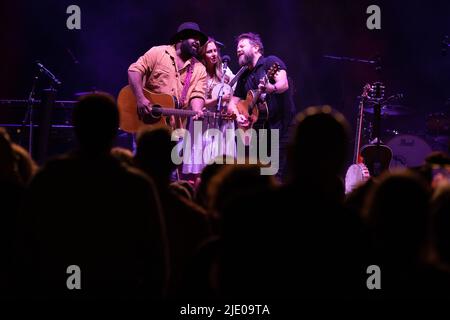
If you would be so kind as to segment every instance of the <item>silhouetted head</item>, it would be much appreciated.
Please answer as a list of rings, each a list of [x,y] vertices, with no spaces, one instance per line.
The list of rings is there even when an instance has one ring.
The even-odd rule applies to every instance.
[[[450,265],[450,236],[449,232],[450,228],[450,184],[441,186],[437,189],[433,197],[431,205],[432,223],[432,238],[433,242],[439,254],[440,259],[448,265]]]
[[[196,194],[196,200],[197,204],[198,204],[204,208],[207,208],[209,204],[209,197],[208,192],[212,178],[220,172],[221,168],[227,164],[235,163],[235,160],[230,157],[224,156],[218,156],[217,159],[223,158],[220,160],[218,160],[205,166],[202,171],[200,177],[200,181],[197,187]]]
[[[184,180],[181,180],[173,182],[169,185],[169,189],[173,192],[181,197],[182,197],[189,200],[193,200],[195,194],[195,190],[193,186],[189,181]]]
[[[270,175],[261,175],[261,166],[248,164],[239,164],[237,165],[224,165],[219,170],[211,179],[208,191],[209,209],[215,214],[222,215],[226,208],[229,205],[238,199],[242,199],[246,195],[255,195],[261,192],[265,192],[271,190],[277,186],[274,176]]]
[[[120,147],[113,147],[110,152],[113,157],[118,160],[121,164],[129,166],[133,166],[134,164],[133,158],[134,156],[132,151],[126,148]]]
[[[15,154],[17,166],[17,170],[20,177],[23,183],[29,183],[32,178],[39,168],[35,162],[30,155],[28,151],[18,144],[12,143],[12,148]]]
[[[382,176],[379,182],[368,197],[365,210],[368,222],[374,234],[375,245],[381,250],[381,254],[400,259],[410,260],[418,258],[419,251],[425,242],[428,230],[428,209],[430,197],[430,191],[429,187],[424,179],[410,170],[404,170],[399,172],[387,173]]]
[[[96,93],[83,96],[75,106],[73,114],[73,120],[74,130],[78,140],[81,149],[89,151],[91,153],[100,153],[109,152],[118,129],[119,125],[119,115],[116,103],[113,97],[106,93]]]
[[[143,131],[139,134],[137,144],[137,149],[135,157],[135,162],[138,167],[154,178],[159,181],[163,180],[168,181],[171,173],[176,167],[171,157],[172,150],[176,146],[176,142],[171,140],[171,130],[165,127],[162,127]]]
[[[290,169],[294,179],[309,178],[318,178],[335,176],[340,173],[344,165],[347,154],[349,139],[349,126],[343,115],[338,112],[334,111],[328,106],[321,107],[311,107],[296,116],[296,126],[289,149],[289,159]]]

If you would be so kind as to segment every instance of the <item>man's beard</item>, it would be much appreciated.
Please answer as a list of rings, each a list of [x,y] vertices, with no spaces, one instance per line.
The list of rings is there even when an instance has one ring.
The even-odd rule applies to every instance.
[[[193,48],[191,44],[189,44],[188,40],[183,40],[180,47],[181,55],[185,60],[189,59],[192,57],[197,56],[198,53],[196,49]]]
[[[251,53],[245,53],[239,57],[239,63],[240,67],[251,64],[253,60],[253,54]]]

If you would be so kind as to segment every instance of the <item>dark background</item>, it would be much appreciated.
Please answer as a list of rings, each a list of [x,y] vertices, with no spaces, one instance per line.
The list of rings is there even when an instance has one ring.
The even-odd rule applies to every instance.
[[[39,60],[63,82],[58,94],[58,99],[73,100],[75,93],[94,89],[107,91],[115,95],[127,82],[127,67],[152,46],[166,44],[180,23],[187,21],[197,21],[204,32],[227,44],[222,53],[232,56],[231,68],[237,72],[234,37],[243,32],[253,31],[260,34],[264,42],[266,55],[273,54],[285,61],[295,89],[294,98],[299,111],[310,105],[329,104],[343,112],[350,122],[354,123],[357,104],[356,98],[366,82],[381,80],[386,84],[386,94],[404,93],[405,97],[400,103],[415,112],[408,117],[388,117],[382,125],[407,133],[424,135],[426,118],[430,113],[449,109],[450,87],[450,55],[442,55],[441,44],[444,35],[450,34],[450,1],[315,1],[311,0],[243,1],[210,1],[202,0],[180,1],[117,0],[103,1],[23,1],[3,1],[0,5],[1,42],[0,59],[0,99],[25,99],[30,91],[35,60]],[[369,59],[380,54],[383,69],[378,73],[372,65],[323,59],[324,54],[348,56]],[[81,30],[69,30],[65,27],[68,15],[65,8],[76,3],[81,9]],[[381,7],[381,30],[368,30],[366,9],[371,3]],[[0,123],[8,122],[8,111],[4,107],[0,111]],[[45,81],[41,81],[40,86],[46,87]]]

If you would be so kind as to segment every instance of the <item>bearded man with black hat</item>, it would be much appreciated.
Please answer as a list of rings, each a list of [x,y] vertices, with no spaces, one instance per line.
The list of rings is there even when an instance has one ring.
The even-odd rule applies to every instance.
[[[154,46],[135,62],[130,65],[128,69],[128,76],[130,84],[137,100],[137,111],[140,118],[151,112],[152,107],[150,101],[143,95],[143,87],[155,93],[162,93],[171,95],[176,97],[181,108],[197,111],[198,115],[195,119],[203,115],[202,109],[204,108],[207,73],[203,64],[196,59],[200,47],[205,44],[208,38],[200,29],[197,23],[193,22],[185,22],[178,27],[177,32],[170,40],[170,45]],[[172,118],[171,123],[173,127],[180,127],[180,123]],[[198,173],[189,169],[190,170],[183,170],[184,173]],[[193,121],[187,124],[190,130]]]
[[[144,87],[155,93],[163,93],[175,96],[181,104],[183,108],[190,105],[192,109],[201,112],[204,105],[204,100],[207,74],[204,66],[195,58],[201,45],[207,41],[207,36],[201,32],[198,24],[191,22],[185,22],[179,26],[177,32],[170,40],[170,45],[154,46],[135,62],[131,64],[128,70],[129,82],[137,99],[138,115],[148,114],[151,110],[150,101],[143,95],[143,87]],[[183,90],[186,81],[188,84],[183,97]]]

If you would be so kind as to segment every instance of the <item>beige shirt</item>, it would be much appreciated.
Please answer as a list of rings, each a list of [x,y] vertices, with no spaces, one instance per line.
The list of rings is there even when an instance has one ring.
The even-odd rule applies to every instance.
[[[198,98],[205,99],[206,84],[207,74],[204,65],[194,58],[187,60],[181,69],[178,70],[176,62],[176,51],[173,45],[154,46],[149,50],[134,63],[130,65],[128,70],[138,72],[144,75],[144,87],[155,93],[161,93],[173,95],[180,101],[187,73],[187,66],[193,63],[194,67],[193,72],[183,108],[185,108],[189,105],[189,101],[193,98]]]

